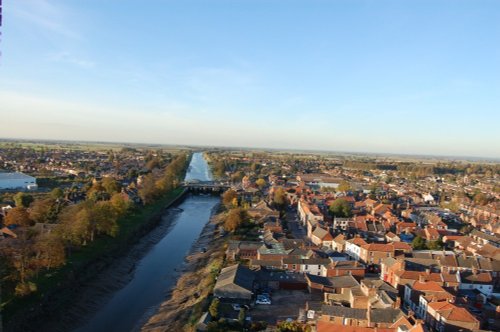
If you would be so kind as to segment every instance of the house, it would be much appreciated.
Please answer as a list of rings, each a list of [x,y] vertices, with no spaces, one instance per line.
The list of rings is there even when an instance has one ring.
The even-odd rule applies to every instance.
[[[271,243],[261,244],[260,248],[257,251],[257,260],[275,260],[281,263],[281,259],[288,257],[288,254],[293,250],[286,250],[282,242],[278,242]]]
[[[333,247],[333,237],[329,230],[318,226],[314,230],[311,235],[311,241],[316,245],[322,247],[326,247],[332,249]]]
[[[349,227],[350,223],[352,223],[355,221],[351,218],[342,218],[334,217],[333,222],[333,229],[336,230],[347,230]]]
[[[262,242],[248,241],[229,241],[228,247],[226,251],[226,255],[227,259],[233,261],[237,259],[237,258],[242,259],[256,259],[258,250],[262,246]]]
[[[386,241],[391,242],[401,242],[401,241],[400,237],[395,234],[391,232],[387,232],[385,235]]]
[[[268,231],[276,233],[282,233],[283,231],[283,229],[280,221],[278,220],[269,220],[263,224],[263,227],[265,231]]]
[[[473,230],[470,235],[476,242],[482,245],[484,245],[489,244],[498,248],[500,248],[500,235],[497,234],[493,235],[488,234],[477,230]]]
[[[365,267],[357,261],[353,261],[349,260],[350,261],[332,261],[328,264],[322,265],[321,270],[321,276],[328,277],[351,275],[359,280],[365,276]]]
[[[367,244],[360,246],[360,252],[359,256],[362,262],[369,264],[380,264],[382,260],[387,257],[391,257],[393,258],[399,255],[406,253],[411,253],[412,249],[408,244],[401,242],[392,242],[394,243],[383,244],[375,243]]]
[[[443,300],[443,302],[433,302],[428,304],[426,319],[425,320],[429,325],[433,329],[440,332],[451,332],[480,330],[480,322],[466,309]]]
[[[275,210],[268,205],[265,201],[261,201],[246,211],[251,218],[258,219],[266,217],[273,217],[277,219],[279,218],[279,211]]]
[[[404,304],[408,307],[415,313],[417,317],[424,319],[427,313],[427,307],[430,302],[441,301],[454,301],[455,297],[434,281],[426,281],[421,280],[405,285],[404,292]]]
[[[427,330],[421,323],[417,323],[413,325],[404,317],[402,317],[388,328],[370,327],[364,327],[339,324],[332,322],[324,320],[319,320],[316,325],[316,331],[319,332],[427,332]]]
[[[474,289],[477,290],[489,298],[493,295],[493,278],[489,272],[478,272],[475,268],[471,271],[466,271],[460,272],[460,282],[459,289],[472,290]]]
[[[332,245],[332,249],[338,252],[343,252],[345,249],[345,236],[342,234],[338,234],[333,240]]]
[[[365,245],[368,243],[361,238],[357,237],[354,238],[346,241],[345,242],[345,251],[349,256],[355,260],[359,260],[360,258],[360,254],[361,246]]]
[[[321,309],[321,316],[319,321],[327,321],[335,324],[339,326],[346,326],[355,327],[354,331],[359,331],[359,328],[373,327],[378,328],[376,331],[384,331],[383,329],[388,328],[398,321],[400,318],[405,316],[403,312],[399,309],[392,308],[378,309],[363,309],[353,308],[336,305],[323,305]],[[341,327],[338,331],[342,331]]]
[[[428,242],[432,241],[436,241],[440,239],[440,235],[437,229],[429,227],[426,227],[424,230],[424,237]]]
[[[330,264],[330,260],[326,258],[310,258],[306,259],[296,258],[282,258],[282,266],[285,270],[296,272],[307,273],[317,275],[321,275],[322,267],[326,265]]]
[[[306,274],[305,276],[308,287],[309,292],[328,292],[332,293],[341,294],[344,289],[348,289],[354,287],[359,286],[358,281],[353,277],[349,275],[345,276],[331,277],[324,277],[310,274]]]
[[[300,199],[298,205],[298,209],[297,209],[299,216],[301,222],[303,226],[307,226],[308,228],[308,236],[310,236],[310,232],[313,231],[309,227],[314,226],[319,222],[323,222],[324,218],[323,214],[322,214],[317,206],[313,204],[307,203],[304,199]],[[311,225],[312,226],[308,226],[308,223]]]
[[[396,224],[396,232],[398,235],[402,233],[409,232],[411,233],[415,231],[417,227],[417,224],[413,222],[401,222]]]
[[[373,216],[383,216],[386,212],[390,211],[390,206],[387,204],[378,204],[380,205],[376,205],[371,212]]]
[[[422,197],[425,203],[429,204],[433,204],[435,201],[434,197],[429,193],[426,194],[422,196],[424,197]]]
[[[214,288],[214,296],[224,299],[250,301],[253,295],[254,290],[253,286],[255,278],[254,272],[247,268],[236,263],[235,265],[227,267],[221,270]]]

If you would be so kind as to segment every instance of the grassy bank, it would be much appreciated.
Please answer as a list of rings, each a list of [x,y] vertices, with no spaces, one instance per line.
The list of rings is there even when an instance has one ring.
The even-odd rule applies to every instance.
[[[62,314],[72,303],[74,299],[85,286],[92,279],[118,258],[125,255],[131,247],[158,224],[166,208],[173,204],[182,198],[184,194],[184,188],[176,188],[149,205],[136,208],[119,220],[119,231],[116,237],[101,236],[87,246],[71,252],[66,265],[56,270],[51,270],[38,276],[33,281],[39,289],[31,295],[23,298],[10,297],[4,308],[3,313],[4,322],[7,330],[24,330],[23,322],[30,321],[29,327],[35,326],[34,322]]]

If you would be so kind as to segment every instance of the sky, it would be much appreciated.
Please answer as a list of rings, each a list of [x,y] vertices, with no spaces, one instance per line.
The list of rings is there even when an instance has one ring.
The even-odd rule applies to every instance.
[[[500,158],[500,1],[492,0],[364,0],[297,1],[289,0],[202,0],[194,1],[142,0],[3,0],[0,49],[0,137],[173,144],[280,148],[362,152],[491,157]]]

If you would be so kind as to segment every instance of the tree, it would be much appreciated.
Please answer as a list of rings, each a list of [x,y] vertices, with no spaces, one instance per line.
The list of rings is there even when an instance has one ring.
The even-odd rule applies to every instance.
[[[18,192],[17,194],[13,196],[13,197],[16,207],[21,207],[28,208],[29,206],[33,201],[34,200],[32,196],[28,194],[26,194],[22,192]]]
[[[102,181],[102,186],[106,192],[110,195],[120,192],[121,188],[120,189],[120,184],[114,179],[111,177],[104,177]]]
[[[219,179],[224,177],[225,173],[225,164],[223,160],[219,160],[215,162],[213,166],[213,173],[215,177]]]
[[[238,320],[240,324],[244,324],[246,315],[246,312],[244,308],[241,308],[238,315]]]
[[[259,188],[261,191],[267,184],[267,183],[265,179],[260,178],[256,180],[256,184]]]
[[[218,316],[219,315],[218,310],[220,302],[221,301],[217,298],[214,298],[211,303],[209,307],[209,312],[213,319],[216,319]]]
[[[141,186],[138,192],[139,195],[145,205],[148,204],[152,203],[157,196],[158,194],[158,189],[156,186],[155,179],[153,175],[149,174],[145,176],[144,177],[142,181]]]
[[[275,190],[273,197],[273,201],[274,205],[281,209],[282,209],[286,206],[287,200],[286,193],[284,189],[280,187]]]
[[[239,206],[239,203],[237,198],[233,198],[232,202],[231,203],[232,207],[235,208]]]
[[[97,202],[98,201],[104,200],[108,200],[110,196],[106,191],[101,182],[95,181],[92,186],[87,192],[87,199],[90,200]]]
[[[337,191],[341,192],[345,192],[353,190],[352,189],[350,183],[346,181],[342,181],[337,188]]]
[[[155,185],[159,192],[164,193],[165,193],[171,190],[173,187],[174,178],[169,174],[167,174],[155,182]]]
[[[222,196],[222,201],[225,206],[229,208],[231,207],[235,198],[237,199],[237,194],[235,190],[230,189],[226,191],[225,191]]]
[[[62,189],[60,188],[54,188],[50,193],[50,197],[55,200],[60,199],[64,197],[64,193]]]
[[[228,215],[225,220],[224,225],[224,229],[228,231],[233,231],[240,227],[241,224],[245,221],[247,217],[246,212],[244,209],[239,208],[235,208],[235,209],[230,210]]]
[[[442,250],[444,246],[443,240],[439,239],[435,241],[430,241],[427,245],[428,249],[433,250]]]
[[[332,216],[337,217],[346,218],[351,216],[352,214],[351,208],[350,204],[346,200],[342,198],[339,198],[332,202],[333,203],[329,206],[329,210],[332,215]]]
[[[487,196],[485,194],[481,192],[477,192],[474,196],[473,200],[474,202],[475,203],[479,205],[484,205],[488,204],[489,200]]]
[[[113,208],[116,212],[118,216],[122,216],[126,214],[126,212],[132,208],[133,204],[128,197],[123,195],[120,193],[116,193],[111,197],[110,202]]]
[[[26,208],[22,207],[16,207],[14,208],[9,210],[7,215],[5,218],[5,224],[8,225],[16,225],[26,227],[33,225],[33,221],[31,220],[27,211]]]
[[[56,204],[52,198],[43,199],[35,200],[30,209],[29,213],[30,219],[36,222],[43,223],[48,223],[54,221],[53,205]]]
[[[77,204],[79,205],[70,206],[61,212],[60,232],[62,233],[62,238],[73,244],[78,245],[86,245],[88,241],[92,239],[91,232],[91,225],[90,214],[87,209],[83,208],[82,204]]]
[[[103,202],[98,202],[94,205],[88,208],[90,211],[91,224],[93,228],[92,231],[98,234],[105,234],[113,237],[117,235],[118,230],[117,217],[117,213],[109,201],[101,201]]]
[[[65,264],[65,249],[64,244],[61,238],[55,233],[51,232],[52,233],[45,233],[37,237],[34,245],[34,249],[36,253],[36,262],[38,266],[47,268],[48,269],[60,266]]]
[[[242,180],[245,175],[242,171],[237,171],[231,175],[231,179],[233,183],[237,183],[242,181]]]
[[[279,332],[310,332],[311,330],[311,326],[306,324],[306,325],[300,323],[296,321],[288,322],[286,321],[282,321],[284,322],[279,323],[277,327]]]
[[[423,250],[427,249],[427,245],[425,239],[420,236],[417,236],[413,239],[412,244],[412,248],[415,250]]]

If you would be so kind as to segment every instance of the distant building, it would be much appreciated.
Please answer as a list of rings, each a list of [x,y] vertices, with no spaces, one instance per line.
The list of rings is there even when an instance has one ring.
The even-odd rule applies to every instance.
[[[10,173],[0,173],[0,190],[9,189],[24,189],[33,190],[37,189],[36,178],[26,175],[22,173],[18,172]]]

